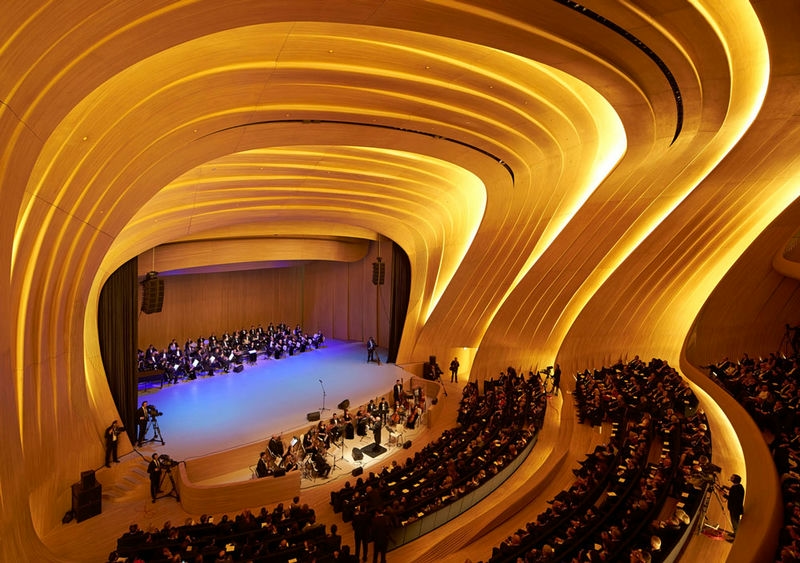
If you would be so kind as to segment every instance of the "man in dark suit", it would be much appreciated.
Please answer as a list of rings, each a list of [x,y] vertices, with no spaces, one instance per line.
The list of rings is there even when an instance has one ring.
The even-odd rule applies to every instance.
[[[268,476],[271,472],[268,465],[267,460],[267,452],[262,451],[256,467],[256,477],[260,478]]]
[[[403,386],[401,380],[397,379],[395,384],[393,388],[393,395],[395,407],[400,403],[403,396]]]
[[[105,466],[109,468],[112,458],[114,463],[118,463],[118,438],[119,434],[123,429],[118,426],[118,421],[114,420],[105,432]]]
[[[744,487],[741,483],[741,477],[737,474],[733,474],[730,479],[733,484],[727,490],[727,505],[732,525],[732,535],[735,536],[741,519],[743,514],[743,505],[745,493]]]
[[[451,383],[458,381],[457,377],[460,364],[456,356],[450,363],[449,369],[451,373]]]
[[[367,363],[371,362],[375,360],[375,351],[377,346],[375,341],[372,336],[370,336],[367,343],[368,356]]]
[[[147,428],[148,416],[148,401],[143,401],[141,406],[136,412],[137,422],[138,426],[137,439],[137,446],[141,447],[143,444]]]
[[[150,489],[152,501],[154,504],[157,496],[160,491],[160,485],[161,481],[162,469],[157,453],[153,453],[147,471],[150,478]]]
[[[362,556],[365,563],[367,560],[369,536],[371,522],[371,518],[369,513],[361,507],[356,507],[352,520],[352,524],[354,532],[355,546],[355,554],[356,562]]]
[[[374,543],[373,559],[373,563],[378,563],[378,557],[380,554],[380,563],[386,563],[386,553],[388,548],[389,538],[391,530],[391,523],[389,518],[382,510],[378,510],[372,519],[371,526],[371,538]]]

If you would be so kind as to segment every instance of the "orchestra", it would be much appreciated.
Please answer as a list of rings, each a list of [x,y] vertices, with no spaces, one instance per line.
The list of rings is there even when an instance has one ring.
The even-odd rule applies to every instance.
[[[163,371],[165,383],[176,383],[181,379],[195,379],[201,374],[213,375],[217,370],[228,374],[234,364],[242,364],[245,360],[253,361],[253,353],[276,359],[319,348],[325,341],[322,331],[318,331],[312,335],[305,333],[297,326],[293,329],[282,323],[276,327],[271,324],[266,331],[261,326],[235,331],[230,335],[227,331],[219,338],[213,333],[207,337],[200,337],[195,340],[187,339],[182,349],[174,338],[165,349],[160,350],[151,344],[147,349],[138,351],[138,371]]]
[[[391,409],[386,397],[370,399],[367,405],[361,406],[353,417],[348,409],[343,409],[341,416],[335,411],[328,420],[322,420],[310,426],[307,431],[300,436],[293,437],[287,446],[280,435],[273,435],[268,442],[265,451],[261,453],[256,472],[258,477],[283,473],[278,471],[302,470],[302,478],[328,478],[333,467],[328,460],[332,448],[344,448],[344,439],[353,439],[356,435],[362,440],[371,432],[376,443],[380,443],[381,430],[385,426],[392,430],[403,428],[414,429],[425,410],[425,397],[422,387],[416,387],[405,393],[397,393],[399,399]]]

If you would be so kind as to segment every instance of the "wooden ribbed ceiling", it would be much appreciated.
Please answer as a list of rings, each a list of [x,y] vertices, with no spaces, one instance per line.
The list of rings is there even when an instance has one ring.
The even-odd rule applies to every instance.
[[[398,361],[416,361],[432,350],[464,345],[478,350],[473,368],[480,377],[494,372],[497,356],[519,365],[551,363],[558,355],[567,370],[638,350],[679,363],[694,321],[726,274],[755,242],[765,244],[757,254],[771,257],[790,236],[763,237],[775,220],[793,234],[797,223],[798,133],[797,8],[792,2],[701,1],[587,2],[582,6],[566,1],[317,1],[49,2],[33,0],[7,5],[0,26],[0,180],[4,197],[2,258],[5,269],[3,355],[8,389],[3,418],[11,451],[41,451],[45,430],[71,403],[102,410],[111,403],[97,358],[96,301],[102,282],[125,261],[159,247],[205,245],[247,248],[254,240],[319,241],[305,259],[347,259],[352,243],[386,237],[402,245],[412,263],[412,304]],[[22,477],[3,476],[3,504],[22,506],[12,491]],[[247,250],[227,252],[232,267],[253,259]],[[258,257],[260,261],[284,260],[278,243]],[[214,266],[212,261],[182,264],[176,251],[174,268]],[[47,483],[31,493],[34,504],[47,495]],[[78,452],[64,471],[80,465]]]

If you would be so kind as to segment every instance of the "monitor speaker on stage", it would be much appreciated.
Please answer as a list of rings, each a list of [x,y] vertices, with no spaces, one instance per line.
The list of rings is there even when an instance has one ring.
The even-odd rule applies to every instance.
[[[354,468],[352,471],[352,475],[353,477],[357,477],[363,474],[363,467],[359,467],[361,466]]]
[[[96,480],[95,471],[90,469],[86,471],[81,472],[81,488],[85,490],[91,489],[95,486]]]
[[[236,364],[233,369],[234,373],[239,373],[243,371],[244,369],[244,368],[243,364]]]
[[[363,459],[363,455],[362,451],[358,448],[354,447],[353,449],[352,447],[352,454],[353,460],[358,461]]]
[[[307,420],[310,421],[319,421],[320,419],[320,412],[318,411],[312,411],[314,412],[309,412],[307,415]]]
[[[404,450],[405,449],[409,449],[410,448],[412,444],[411,440],[407,440],[403,445]]]

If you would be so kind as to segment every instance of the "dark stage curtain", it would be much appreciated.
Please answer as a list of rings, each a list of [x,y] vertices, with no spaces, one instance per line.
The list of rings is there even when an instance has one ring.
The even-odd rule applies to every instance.
[[[411,275],[409,258],[403,249],[393,241],[392,263],[391,310],[388,353],[387,361],[395,364],[409,304]]]
[[[123,265],[111,275],[101,290],[98,307],[98,327],[100,351],[111,393],[121,418],[120,422],[125,428],[131,441],[135,441],[136,437],[135,413],[138,399],[137,355],[138,327],[137,313],[138,297],[138,263],[136,257]]]

